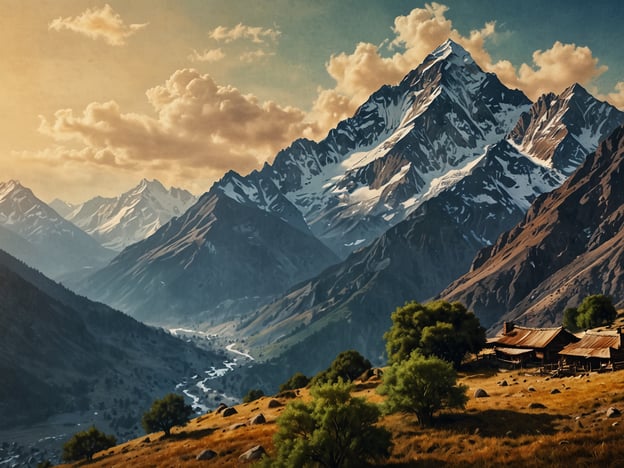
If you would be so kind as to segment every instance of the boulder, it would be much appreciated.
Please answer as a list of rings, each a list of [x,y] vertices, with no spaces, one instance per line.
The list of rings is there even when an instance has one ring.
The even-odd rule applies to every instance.
[[[262,424],[266,423],[266,419],[263,414],[259,414],[250,419],[249,424],[251,425],[255,425]]]
[[[550,393],[553,394],[558,394],[562,392],[559,389],[555,388],[553,389],[552,389]]]
[[[607,411],[606,413],[606,417],[609,418],[615,418],[621,416],[621,414],[620,410],[614,407],[610,407]]]
[[[485,390],[481,388],[477,388],[474,393],[474,398],[482,398],[489,397],[489,395]]]
[[[529,386],[527,390],[530,392],[535,392],[537,391],[535,387],[531,386]]]
[[[275,408],[283,406],[283,404],[277,400],[273,399],[271,399],[268,403],[268,408]]]
[[[216,409],[216,413],[218,414],[220,413],[228,407],[225,403],[220,403],[218,407]]]
[[[256,461],[262,458],[262,457],[266,452],[262,446],[258,445],[258,446],[253,447],[239,456],[239,461]]]
[[[227,429],[232,430],[234,430],[238,429],[242,427],[244,427],[247,425],[244,423],[236,423],[232,425]]]
[[[543,404],[538,402],[533,402],[528,405],[529,410],[530,409],[544,409],[547,407]]]
[[[218,455],[215,451],[208,449],[202,451],[196,456],[196,460],[210,460],[216,457]]]
[[[238,413],[236,409],[233,407],[226,407],[222,412],[222,416],[224,417],[228,417]]]

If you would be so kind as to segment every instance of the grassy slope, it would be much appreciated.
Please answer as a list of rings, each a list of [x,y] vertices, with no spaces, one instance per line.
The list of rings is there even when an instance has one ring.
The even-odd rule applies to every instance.
[[[381,423],[393,432],[395,446],[387,464],[391,466],[441,466],[579,466],[624,466],[624,420],[605,418],[606,410],[613,405],[624,411],[624,371],[558,379],[526,374],[518,371],[492,371],[462,375],[461,381],[469,386],[470,400],[465,411],[443,414],[432,429],[421,429],[412,415],[389,415]],[[239,466],[238,456],[255,445],[261,445],[273,453],[272,436],[276,429],[275,421],[284,408],[268,409],[269,397],[237,406],[238,414],[226,418],[212,412],[192,421],[185,427],[175,429],[173,438],[161,439],[162,434],[149,434],[150,443],[143,438],[134,440],[97,455],[92,466],[144,467],[201,466],[207,462],[196,461],[194,457],[204,449],[213,449],[219,456],[209,462],[211,466]],[[357,394],[375,402],[382,401],[375,389],[378,382],[357,384]],[[260,411],[267,418],[268,424],[231,429],[236,423],[246,423]],[[478,399],[472,398],[475,388],[484,388],[491,397]],[[541,402],[547,409],[528,409],[531,402]],[[509,385],[505,387],[496,384],[505,379]],[[302,389],[300,397],[307,398],[307,391]],[[562,393],[550,394],[552,389],[557,389]]]

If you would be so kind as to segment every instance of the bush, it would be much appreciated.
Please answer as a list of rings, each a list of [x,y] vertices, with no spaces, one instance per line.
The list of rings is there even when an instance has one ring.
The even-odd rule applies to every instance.
[[[388,456],[391,445],[391,434],[384,428],[375,426],[380,416],[380,411],[376,405],[368,403],[363,399],[351,397],[352,386],[348,383],[341,381],[335,383],[327,383],[311,388],[312,401],[305,403],[299,400],[289,403],[284,412],[277,420],[278,430],[274,437],[277,455],[275,460],[264,459],[263,466],[270,467],[314,466],[339,467],[361,467],[372,461],[378,461]]]
[[[164,431],[165,436],[169,436],[172,427],[177,426],[185,426],[193,412],[191,405],[186,405],[182,396],[171,393],[159,400],[154,401],[149,411],[144,414],[142,420],[143,429],[148,433],[160,431]]]
[[[372,368],[371,363],[359,353],[354,350],[349,350],[341,353],[337,356],[328,369],[319,373],[313,377],[311,384],[315,385],[327,382],[336,383],[341,379],[345,381],[353,381],[367,370]]]
[[[468,399],[466,395],[467,386],[457,384],[457,373],[450,363],[433,356],[427,358],[416,351],[411,354],[409,359],[394,363],[384,374],[383,383],[379,388],[379,393],[386,396],[385,408],[387,412],[408,412],[416,414],[421,425],[428,426],[432,424],[435,412],[447,408],[464,408]]]
[[[458,302],[435,301],[423,305],[416,302],[412,302],[396,309],[391,315],[392,325],[389,331],[384,334],[389,363],[395,363],[408,359],[413,351],[417,350],[427,356],[436,356],[453,364],[455,368],[459,368],[463,359],[467,353],[477,353],[486,345],[485,330],[474,313],[468,311],[464,305]]]
[[[264,393],[261,389],[250,389],[247,394],[243,397],[242,402],[244,403],[248,403],[256,400],[266,395]]]
[[[63,445],[62,459],[68,462],[74,462],[85,458],[89,461],[92,461],[94,453],[110,448],[116,444],[116,438],[112,435],[107,435],[93,426],[89,429],[75,434]]]
[[[295,390],[307,386],[310,381],[310,379],[301,372],[298,372],[291,376],[290,379],[279,386],[279,391],[282,392],[289,390]]]

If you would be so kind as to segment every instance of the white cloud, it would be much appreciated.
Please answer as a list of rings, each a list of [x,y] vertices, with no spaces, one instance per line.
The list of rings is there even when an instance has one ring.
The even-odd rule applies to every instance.
[[[225,54],[220,47],[216,49],[206,49],[199,53],[196,49],[193,49],[191,53],[188,57],[192,62],[204,62],[211,63],[219,61],[225,58]]]
[[[88,9],[78,16],[64,18],[60,17],[55,19],[49,23],[49,29],[57,31],[68,30],[82,34],[92,39],[103,39],[109,44],[115,46],[120,46],[125,44],[126,39],[147,26],[147,23],[126,25],[120,15],[114,11],[110,5],[106,4],[104,7]]]
[[[244,94],[234,87],[218,85],[210,76],[191,69],[177,70],[164,84],[147,90],[147,97],[154,109],[155,117],[142,114],[123,112],[115,101],[90,103],[80,115],[69,109],[58,110],[52,119],[41,117],[40,132],[51,137],[58,143],[56,147],[40,154],[40,158],[78,162],[95,166],[104,166],[130,170],[139,169],[143,170],[184,173],[192,178],[219,178],[228,168],[244,173],[258,167],[295,139],[304,134],[317,131],[314,126],[304,123],[305,113],[299,109],[281,106],[272,101],[260,102],[254,95]]]
[[[231,28],[224,26],[219,26],[210,32],[208,36],[217,41],[222,41],[226,43],[241,39],[246,39],[258,44],[265,43],[267,39],[275,43],[281,34],[281,31],[275,29],[250,26],[240,23]]]
[[[240,60],[244,62],[249,63],[264,59],[268,57],[275,56],[275,52],[269,52],[261,49],[257,49],[259,50],[245,52],[240,56]]]

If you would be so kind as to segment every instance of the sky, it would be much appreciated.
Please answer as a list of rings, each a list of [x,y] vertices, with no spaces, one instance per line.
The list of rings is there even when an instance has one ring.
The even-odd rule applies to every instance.
[[[559,92],[577,81],[597,97],[624,110],[624,27],[624,3],[619,0],[526,0],[519,2],[492,0],[451,0],[432,2],[397,0],[110,0],[106,2],[74,0],[0,0],[0,182],[16,178],[46,202],[57,198],[77,204],[95,196],[116,196],[146,178],[202,194],[229,169],[245,174],[261,166],[297,138],[322,139],[337,122],[352,115],[371,93],[384,84],[395,84],[448,37],[464,46],[484,70],[496,73],[506,86],[523,90],[533,101],[545,92]]]

